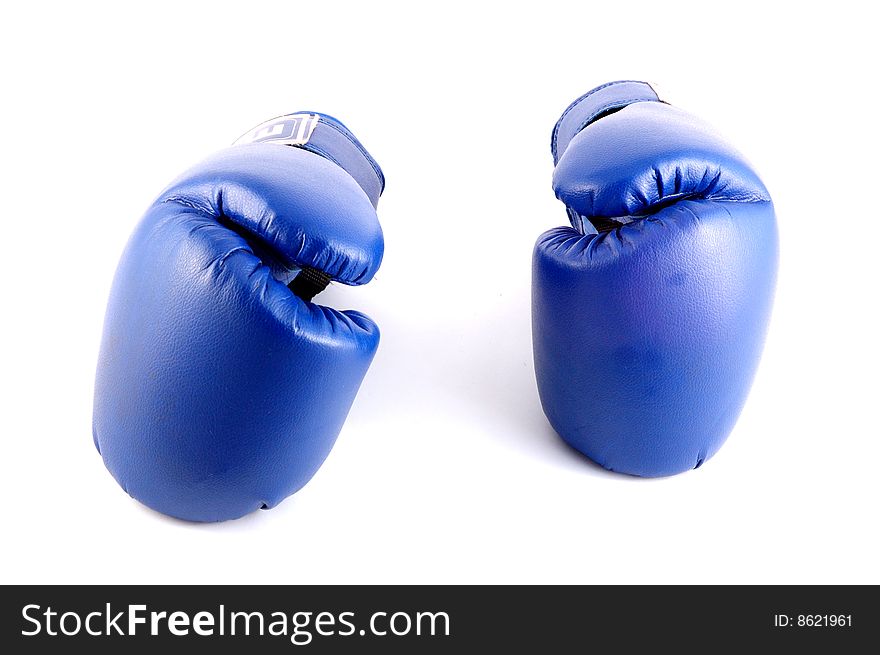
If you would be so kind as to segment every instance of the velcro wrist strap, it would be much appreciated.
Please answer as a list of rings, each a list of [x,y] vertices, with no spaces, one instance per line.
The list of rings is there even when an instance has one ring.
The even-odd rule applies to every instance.
[[[302,148],[321,156],[335,163],[351,175],[366,194],[375,208],[384,188],[384,177],[379,166],[355,137],[340,121],[327,115],[313,112],[297,112],[272,119],[261,124],[250,130],[234,142],[234,145],[258,143],[269,143]]]
[[[551,144],[551,149],[555,166],[571,141],[577,134],[592,122],[606,114],[637,102],[661,101],[649,83],[634,81],[619,81],[609,83],[596,88],[577,99],[566,109],[554,127]]]

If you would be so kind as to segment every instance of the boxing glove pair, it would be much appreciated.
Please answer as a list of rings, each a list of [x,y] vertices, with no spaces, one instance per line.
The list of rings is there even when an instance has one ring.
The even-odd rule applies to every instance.
[[[367,315],[320,306],[311,299],[332,281],[355,286],[370,281],[381,263],[384,242],[375,210],[385,182],[379,166],[344,125],[326,114],[298,113],[268,121],[173,181],[151,205],[125,249],[111,290],[96,378],[93,435],[107,468],[130,495],[159,512],[194,521],[221,521],[275,505],[313,477],[333,445],[378,345],[379,329]],[[535,367],[542,406],[553,427],[570,444],[608,469],[644,476],[668,475],[699,466],[719,448],[737,419],[756,367],[772,301],[777,250],[774,211],[767,191],[745,160],[700,122],[660,101],[646,83],[617,82],[593,90],[568,107],[553,131],[554,189],[566,206],[572,226],[542,234],[534,250],[533,325]]]

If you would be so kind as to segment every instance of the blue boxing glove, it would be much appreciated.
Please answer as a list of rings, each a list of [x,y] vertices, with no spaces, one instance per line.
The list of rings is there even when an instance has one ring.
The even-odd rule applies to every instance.
[[[553,130],[554,191],[565,204],[572,226],[553,229],[539,237],[533,258],[533,333],[536,373],[543,409],[553,427],[568,443],[607,469],[640,476],[666,476],[698,467],[721,447],[741,411],[758,363],[772,305],[777,265],[777,234],[774,209],[768,192],[745,158],[698,120],[658,99],[651,87],[641,82],[617,82],[599,87],[571,104]]]
[[[93,424],[94,440],[106,465],[123,489],[142,503],[165,514],[193,521],[221,521],[273,506],[306,484],[329,454],[377,348],[380,333],[371,318],[354,311],[342,312],[310,302],[331,280],[354,286],[368,282],[379,268],[383,252],[383,237],[375,209],[385,183],[380,168],[353,135],[338,121],[322,114],[304,113],[281,117],[260,125],[237,142],[181,175],[157,197],[132,235],[119,264],[108,304],[96,379]]]

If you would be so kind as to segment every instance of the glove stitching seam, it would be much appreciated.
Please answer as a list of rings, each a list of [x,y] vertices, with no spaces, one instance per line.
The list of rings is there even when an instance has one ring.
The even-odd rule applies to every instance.
[[[215,212],[212,207],[201,205],[183,196],[168,196],[160,201],[160,204],[172,203],[181,205],[188,208],[201,212],[210,216],[214,216]]]

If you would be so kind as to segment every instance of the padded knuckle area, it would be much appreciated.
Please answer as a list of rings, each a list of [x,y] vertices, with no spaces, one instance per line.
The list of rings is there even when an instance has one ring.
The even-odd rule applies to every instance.
[[[640,103],[626,107],[587,127],[574,137],[554,172],[553,185],[556,194],[574,214],[584,217],[639,217],[653,213],[681,199],[705,199],[732,202],[769,202],[767,190],[746,159],[702,122],[681,111],[661,103]]]
[[[271,255],[273,259],[287,267],[310,267],[320,270],[339,282],[355,285],[368,282],[380,265],[384,248],[382,231],[374,208],[363,191],[345,171],[318,155],[296,148],[273,145],[256,144],[235,147],[222,151],[189,171],[173,182],[160,197],[158,202],[174,203],[196,210],[238,232],[257,250]]]

